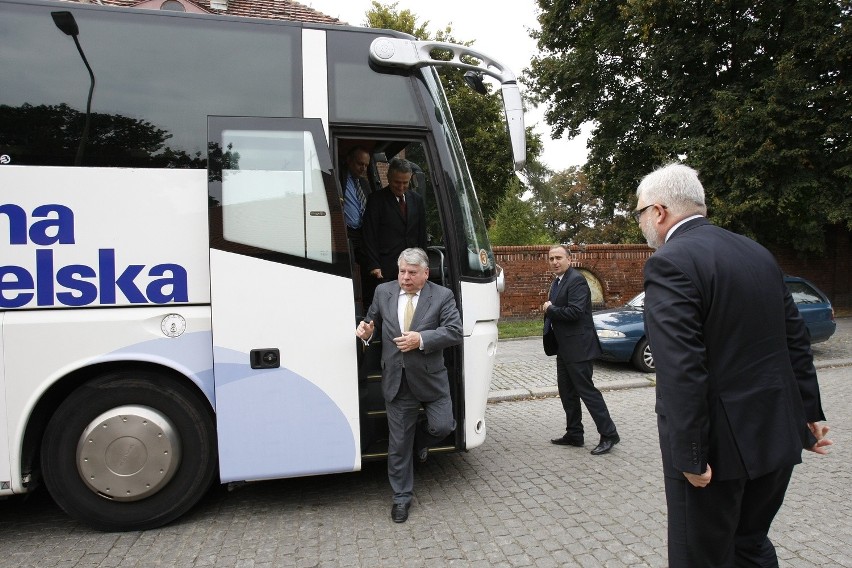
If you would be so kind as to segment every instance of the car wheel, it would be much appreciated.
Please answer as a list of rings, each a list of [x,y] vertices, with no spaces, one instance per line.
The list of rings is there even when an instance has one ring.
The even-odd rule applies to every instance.
[[[633,365],[642,372],[651,373],[655,372],[655,368],[653,356],[647,338],[643,337],[637,344],[631,360]]]
[[[41,458],[45,484],[56,503],[71,516],[99,530],[114,531],[145,530],[161,526],[182,515],[200,499],[211,485],[216,471],[216,446],[214,421],[205,401],[178,379],[159,373],[141,370],[112,372],[92,380],[71,393],[52,416],[44,435]]]

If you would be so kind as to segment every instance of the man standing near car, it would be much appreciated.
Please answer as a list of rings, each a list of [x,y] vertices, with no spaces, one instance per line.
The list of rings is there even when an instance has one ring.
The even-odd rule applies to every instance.
[[[569,254],[564,246],[558,245],[549,249],[548,260],[555,277],[550,289],[549,299],[541,306],[545,316],[543,339],[545,354],[556,355],[558,390],[566,417],[566,432],[562,437],[550,440],[554,444],[582,447],[584,443],[584,433],[580,400],[584,403],[596,426],[600,437],[599,444],[590,452],[594,455],[601,455],[609,452],[620,439],[603,397],[593,383],[593,360],[602,353],[592,317],[591,291],[585,278],[579,271],[570,268]]]
[[[806,327],[784,283],[783,274],[771,254],[754,241],[714,226],[705,218],[704,190],[694,170],[681,164],[670,164],[644,177],[637,190],[638,204],[634,214],[650,247],[658,249],[645,264],[645,327],[654,354],[657,382],[656,408],[668,511],[669,568],[695,568],[723,566],[778,566],[775,550],[767,535],[772,521],[782,503],[794,465],[800,463],[802,449],[826,453],[828,427],[817,423],[824,418]]]

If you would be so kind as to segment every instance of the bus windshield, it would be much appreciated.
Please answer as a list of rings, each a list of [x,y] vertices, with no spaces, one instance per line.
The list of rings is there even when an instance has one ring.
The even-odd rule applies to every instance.
[[[494,275],[495,263],[490,243],[487,236],[486,225],[481,213],[470,174],[448,104],[436,70],[431,67],[424,67],[423,77],[433,102],[440,117],[441,132],[450,152],[451,164],[447,164],[447,173],[450,177],[458,198],[452,205],[459,208],[455,216],[459,225],[456,229],[456,234],[460,239],[458,251],[462,276],[478,278]],[[436,138],[440,134],[436,130]]]

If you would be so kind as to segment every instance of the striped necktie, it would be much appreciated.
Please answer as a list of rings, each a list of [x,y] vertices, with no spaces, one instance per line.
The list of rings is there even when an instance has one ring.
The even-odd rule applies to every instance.
[[[363,190],[359,179],[352,176],[351,180],[354,187],[357,198],[360,203],[360,211],[363,215],[366,205],[366,196]]]

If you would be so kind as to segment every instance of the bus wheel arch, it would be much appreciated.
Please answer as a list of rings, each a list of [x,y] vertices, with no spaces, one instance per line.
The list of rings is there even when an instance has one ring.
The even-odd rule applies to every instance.
[[[41,447],[41,463],[44,482],[57,504],[71,516],[99,530],[143,530],[161,526],[180,516],[197,503],[213,482],[217,471],[215,421],[209,406],[192,386],[174,378],[166,371],[144,368],[114,369],[102,373],[78,387],[59,405],[47,425]],[[114,481],[119,489],[120,494],[114,496]]]

